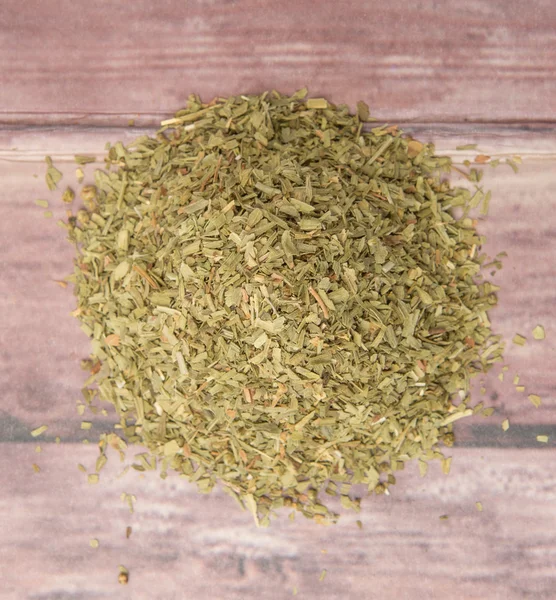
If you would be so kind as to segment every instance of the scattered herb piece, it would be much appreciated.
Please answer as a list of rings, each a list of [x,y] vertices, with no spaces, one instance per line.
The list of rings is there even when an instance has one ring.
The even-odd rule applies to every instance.
[[[64,192],[62,196],[62,201],[67,204],[71,204],[75,198],[75,194],[72,189],[68,187]]]
[[[527,340],[526,339],[525,337],[519,334],[515,334],[512,340],[514,344],[521,346],[523,346],[525,345]]]
[[[41,426],[31,431],[32,438],[33,437],[38,437],[44,433],[48,428],[48,426],[44,425]]]
[[[59,183],[63,176],[61,172],[53,166],[51,157],[47,156],[45,159],[47,166],[47,170],[45,178],[47,186],[51,192],[57,188],[57,184]]]
[[[74,157],[75,163],[79,164],[80,165],[84,165],[89,163],[93,163],[97,160],[95,156],[87,155],[75,155]]]
[[[539,396],[535,394],[531,394],[527,396],[529,397],[528,398],[533,405],[537,408],[539,408],[542,403],[541,400],[540,396]]]
[[[539,325],[537,325],[532,331],[533,338],[536,340],[544,340],[545,338],[545,331],[543,326]]]
[[[119,568],[118,582],[123,585],[127,585],[129,581],[129,572],[125,567],[121,566]]]

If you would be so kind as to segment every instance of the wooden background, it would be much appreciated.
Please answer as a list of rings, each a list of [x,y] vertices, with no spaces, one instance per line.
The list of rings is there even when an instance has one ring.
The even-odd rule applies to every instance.
[[[0,6],[0,422],[0,598],[47,600],[123,598],[153,600],[236,600],[297,598],[308,599],[471,599],[556,598],[556,118],[556,4],[551,0],[417,0],[363,1],[161,0],[157,2],[3,0]],[[68,313],[74,306],[71,292],[52,283],[70,271],[72,252],[55,220],[64,212],[59,200],[44,187],[44,155],[49,153],[68,175],[63,183],[74,184],[74,152],[101,154],[106,140],[131,139],[183,105],[191,91],[205,98],[275,88],[287,93],[306,85],[315,94],[352,105],[363,98],[379,119],[397,123],[460,162],[476,153],[455,151],[456,144],[476,142],[484,153],[503,158],[519,154],[525,162],[516,176],[507,165],[485,171],[486,184],[493,192],[490,217],[481,224],[490,254],[506,250],[509,255],[495,279],[502,287],[499,306],[491,316],[496,330],[510,338],[518,331],[530,339],[524,349],[508,344],[506,380],[487,377],[485,401],[497,407],[495,416],[459,422],[450,476],[435,468],[422,480],[413,466],[401,474],[391,496],[365,499],[360,515],[345,514],[337,526],[326,529],[282,514],[269,529],[259,529],[222,492],[200,497],[184,480],[122,472],[115,456],[96,486],[89,486],[77,463],[94,468],[96,437],[114,418],[95,418],[93,433],[81,432],[75,406],[84,376],[78,361],[87,355],[88,341]],[[50,199],[56,219],[45,220],[34,199]],[[534,343],[530,331],[538,322],[545,326],[548,340]],[[116,583],[120,563],[131,571],[128,587]],[[122,492],[137,495],[134,514],[119,497]],[[36,441],[28,431],[45,423],[50,429]],[[516,392],[510,381],[519,372],[527,393]],[[537,410],[526,399],[528,393],[538,393],[544,402]],[[551,436],[546,446],[535,441],[538,433]],[[499,423],[509,417],[511,428],[504,434]],[[91,537],[100,540],[97,550],[88,546]],[[126,540],[126,525],[134,531]]]

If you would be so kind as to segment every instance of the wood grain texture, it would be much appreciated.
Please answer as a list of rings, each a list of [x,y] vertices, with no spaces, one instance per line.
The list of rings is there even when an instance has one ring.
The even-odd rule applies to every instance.
[[[279,600],[294,597],[306,600],[426,599],[501,600],[556,598],[556,372],[556,68],[556,4],[551,0],[389,1],[335,0],[165,0],[153,1],[1,0],[0,11],[0,315],[0,598],[12,600],[194,600]],[[75,405],[84,376],[77,363],[88,353],[88,341],[68,312],[75,306],[71,292],[53,284],[71,269],[72,250],[54,221],[64,213],[58,195],[45,191],[43,156],[49,154],[70,173],[73,153],[102,154],[105,141],[134,138],[145,130],[124,127],[132,117],[137,126],[152,126],[184,104],[192,91],[205,98],[274,89],[288,93],[308,84],[311,94],[352,105],[363,98],[378,118],[401,123],[417,138],[435,141],[439,153],[451,153],[459,163],[476,152],[453,152],[457,144],[477,142],[482,153],[503,157],[522,155],[526,162],[517,176],[507,166],[487,171],[486,187],[493,189],[490,217],[479,226],[487,236],[486,252],[509,251],[503,270],[493,277],[501,286],[500,305],[492,315],[494,329],[510,339],[516,331],[527,335],[538,322],[545,326],[548,339],[521,348],[508,344],[506,381],[487,377],[485,399],[499,410],[490,418],[458,421],[451,475],[441,475],[436,464],[424,481],[410,464],[389,496],[366,498],[360,515],[345,514],[337,527],[321,528],[299,517],[292,523],[284,513],[266,530],[260,529],[221,491],[201,497],[190,484],[172,475],[165,481],[131,471],[121,478],[119,461],[112,456],[97,486],[89,486],[77,463],[93,468],[97,448],[76,442],[108,429],[114,416],[93,416],[93,432],[80,432]],[[510,383],[516,371],[529,392],[541,394],[544,404],[537,410]],[[48,197],[56,219],[45,220],[33,200]],[[132,515],[119,497],[122,492],[137,494],[136,512]],[[118,564],[131,569],[127,588],[117,584]],[[29,430],[45,422],[50,428],[38,441],[30,437]],[[538,444],[535,435],[550,434],[549,445]],[[511,429],[503,434],[499,423],[509,416]],[[101,540],[98,550],[88,547],[92,537]],[[124,536],[127,525],[134,527],[130,540]],[[485,507],[481,514],[474,507],[479,499]],[[62,184],[75,184],[72,174]]]
[[[0,5],[0,121],[4,123],[89,123],[122,125],[130,116],[152,125],[160,116],[182,107],[190,92],[200,93],[206,100],[218,95],[259,92],[275,88],[287,93],[309,84],[312,93],[352,105],[361,98],[368,102],[378,117],[397,120],[472,121],[553,120],[556,113],[556,4],[551,0],[503,0],[389,1],[286,0],[278,3],[267,0],[137,0],[133,2],[62,0],[53,3],[43,0],[4,0]]]
[[[74,409],[85,375],[77,364],[88,354],[88,340],[68,313],[75,307],[71,290],[58,287],[54,282],[72,271],[72,247],[65,242],[65,232],[55,225],[55,220],[65,216],[59,193],[49,193],[44,184],[44,155],[49,153],[66,174],[63,185],[75,184],[73,153],[90,153],[102,158],[105,140],[132,139],[140,130],[64,129],[35,128],[0,132],[0,175],[5,191],[0,200],[0,254],[2,261],[0,284],[1,337],[0,342],[0,385],[2,401],[0,412],[0,440],[30,440],[28,430],[44,422],[50,426],[49,436],[60,435],[68,440],[80,440],[87,435],[76,428],[81,418]],[[485,379],[486,402],[497,407],[498,412],[489,419],[477,418],[458,423],[458,439],[461,444],[487,446],[537,446],[536,434],[556,434],[556,376],[552,367],[556,362],[556,195],[556,140],[550,136],[532,136],[527,132],[502,132],[496,137],[484,132],[465,134],[460,129],[435,136],[433,127],[428,134],[423,130],[424,139],[434,139],[440,153],[451,153],[458,162],[477,153],[454,152],[455,146],[463,141],[477,141],[482,151],[502,156],[520,153],[525,157],[525,163],[517,175],[507,166],[487,168],[485,185],[493,191],[490,216],[479,227],[487,237],[486,251],[492,256],[506,249],[509,255],[502,270],[492,278],[501,285],[500,306],[492,313],[495,330],[509,340],[518,332],[530,337],[524,349],[508,343],[507,360],[510,369],[502,383],[493,375]],[[49,198],[55,214],[55,219],[44,220],[42,209],[34,206],[34,199]],[[548,338],[543,342],[533,342],[530,332],[538,322],[545,326]],[[514,373],[519,374],[528,392],[516,393],[512,381]],[[114,417],[93,416],[96,432],[106,426]],[[543,405],[536,410],[527,399],[527,393],[540,394]],[[501,432],[500,423],[507,416],[513,425],[508,433]],[[94,167],[90,165],[86,168],[89,179]],[[464,183],[456,174],[453,183]]]
[[[413,466],[399,474],[399,484],[391,495],[364,499],[361,514],[345,513],[337,526],[324,528],[297,516],[293,523],[282,512],[269,529],[257,529],[248,513],[242,512],[229,497],[219,491],[207,496],[198,495],[193,486],[175,476],[163,481],[154,474],[141,478],[133,471],[118,479],[119,461],[112,456],[97,486],[87,485],[85,475],[76,469],[77,461],[93,467],[96,449],[79,445],[51,446],[38,455],[30,445],[9,444],[0,452],[0,472],[6,475],[0,490],[0,561],[2,565],[0,597],[8,599],[53,600],[117,598],[135,600],[279,600],[291,598],[295,586],[301,600],[411,599],[550,600],[556,588],[556,479],[554,475],[555,449],[533,450],[455,449],[451,474],[445,477],[437,467],[422,480]],[[130,569],[130,583],[125,589],[116,582],[119,563]],[[122,491],[137,495],[134,514],[120,498]],[[91,537],[100,541],[98,550],[88,547]],[[43,469],[36,475],[30,467],[34,461]],[[128,540],[124,534],[128,524],[134,530]],[[477,512],[475,501],[483,502],[484,512]],[[323,568],[328,571],[324,582],[318,581]],[[355,519],[363,521],[363,531],[356,526]]]

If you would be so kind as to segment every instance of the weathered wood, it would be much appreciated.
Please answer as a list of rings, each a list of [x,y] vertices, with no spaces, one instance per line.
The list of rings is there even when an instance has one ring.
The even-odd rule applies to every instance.
[[[266,0],[169,0],[162,2],[143,0],[127,3],[108,1],[60,0],[55,3],[40,0],[3,0],[0,7],[0,122],[9,123],[125,124],[130,117],[151,125],[156,117],[180,108],[192,91],[208,99],[217,95],[260,92],[269,88],[289,92],[309,84],[312,93],[352,105],[364,98],[381,119],[425,119],[429,121],[553,120],[556,113],[556,4],[551,0],[444,1],[422,0],[413,4],[403,0],[385,2],[318,0],[288,0],[277,3]]]
[[[455,449],[451,474],[445,477],[437,466],[422,480],[413,466],[401,473],[390,497],[374,496],[363,500],[361,513],[345,513],[337,526],[324,528],[297,516],[292,523],[283,512],[269,529],[257,529],[248,513],[241,511],[230,497],[218,491],[208,496],[198,495],[192,485],[174,476],[162,482],[155,473],[141,479],[135,471],[117,479],[121,466],[113,455],[96,486],[90,486],[76,467],[77,462],[93,467],[96,449],[79,445],[50,446],[38,455],[30,445],[3,444],[0,463],[4,483],[0,488],[0,560],[2,564],[2,598],[129,598],[135,600],[214,600],[289,599],[297,586],[299,598],[334,600],[357,598],[497,599],[552,598],[556,583],[556,483],[554,472],[555,449],[533,450]],[[116,583],[119,563],[130,569],[130,583],[126,589]],[[123,491],[137,496],[133,515],[120,497]],[[96,551],[88,546],[92,537],[101,543]],[[43,469],[36,475],[31,468],[33,461]],[[324,583],[318,580],[323,568],[328,571]],[[483,502],[484,512],[477,512],[475,501]],[[129,524],[133,531],[128,540],[124,532]],[[363,521],[363,531],[356,526],[356,519]]]

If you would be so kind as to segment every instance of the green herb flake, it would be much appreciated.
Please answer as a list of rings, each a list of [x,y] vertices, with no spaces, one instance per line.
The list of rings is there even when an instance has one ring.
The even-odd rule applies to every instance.
[[[478,501],[474,503],[478,511],[481,512],[483,511],[483,507],[482,502]]]
[[[35,204],[40,207],[45,209],[49,207],[49,204],[47,200],[40,199],[36,199],[38,200],[35,200]]]
[[[75,193],[72,189],[68,187],[64,192],[62,196],[62,201],[67,204],[71,204],[73,201],[75,197]]]
[[[521,346],[525,346],[526,342],[527,341],[525,337],[519,334],[515,334],[512,340],[512,342],[515,344]]]
[[[328,108],[328,103],[326,99],[322,98],[313,98],[311,99],[307,99],[306,104],[308,109],[324,109]]]
[[[57,184],[59,183],[63,176],[61,172],[53,166],[51,157],[47,156],[45,160],[47,164],[47,170],[45,178],[47,186],[51,192],[57,188]]]
[[[545,331],[543,326],[541,325],[537,325],[532,331],[533,338],[536,340],[544,340],[545,338]]]
[[[75,155],[74,158],[76,164],[83,165],[90,163],[94,163],[96,161],[96,157],[95,156],[87,155]]]
[[[535,394],[531,394],[527,396],[529,400],[536,408],[539,408],[540,407],[542,402],[540,396],[539,396]]]
[[[38,437],[42,435],[48,428],[48,426],[44,425],[41,426],[31,431],[31,436],[34,437]]]
[[[327,574],[327,570],[325,569],[323,569],[319,577],[319,581],[321,582],[325,579]]]

